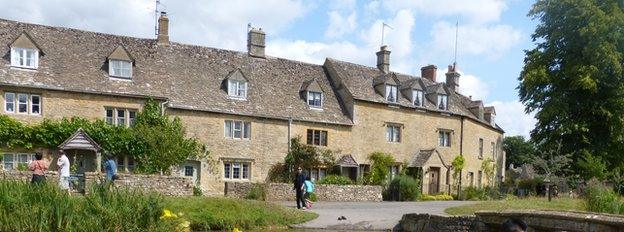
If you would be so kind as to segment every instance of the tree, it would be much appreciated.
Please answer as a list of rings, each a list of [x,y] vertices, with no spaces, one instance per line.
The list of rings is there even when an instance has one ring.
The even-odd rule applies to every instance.
[[[324,167],[328,168],[327,174],[336,174],[333,169],[336,161],[333,151],[325,149],[320,149],[313,146],[301,143],[301,137],[296,137],[291,139],[291,146],[290,150],[284,159],[284,163],[278,163],[272,166],[268,176],[269,181],[276,182],[289,182],[294,178],[296,173],[295,171],[297,167],[301,167],[304,169],[309,170],[315,168]]]
[[[368,157],[371,162],[371,170],[368,176],[365,180],[366,184],[373,185],[379,185],[386,186],[389,182],[390,167],[395,164],[395,159],[389,154],[384,153],[380,152],[373,152]]]
[[[461,173],[462,171],[465,167],[465,159],[463,156],[459,155],[457,156],[456,156],[452,162],[452,168],[453,172],[452,176],[455,183],[457,186],[457,188],[458,198],[461,194]]]
[[[528,15],[540,21],[532,37],[537,46],[525,52],[525,64],[520,76],[519,94],[527,112],[536,112],[537,125],[532,132],[532,140],[538,144],[539,150],[552,150],[561,143],[561,154],[569,154],[573,161],[572,165],[575,171],[588,167],[581,162],[591,156],[606,162],[608,170],[624,166],[624,4],[615,0],[538,0]],[[581,171],[586,174],[592,172]]]
[[[505,137],[503,141],[503,148],[506,153],[506,167],[509,167],[510,163],[517,167],[527,163],[531,163],[535,158],[535,148],[534,144],[530,141],[525,140],[524,136],[513,136],[509,137]]]

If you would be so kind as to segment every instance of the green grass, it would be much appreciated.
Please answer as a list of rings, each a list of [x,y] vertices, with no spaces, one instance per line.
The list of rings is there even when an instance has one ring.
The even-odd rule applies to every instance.
[[[547,198],[526,198],[524,199],[511,199],[495,201],[485,201],[477,202],[474,204],[462,206],[447,208],[445,212],[451,215],[471,215],[480,210],[490,210],[497,211],[509,209],[523,209],[546,210],[569,211],[585,211],[585,207],[581,199],[559,198],[554,198],[549,203]]]
[[[290,224],[296,224],[305,222],[316,218],[318,215],[312,213],[289,208],[262,201],[230,199],[231,198],[209,197],[170,197],[165,200],[165,207],[175,213],[183,213],[182,217],[190,222],[192,230],[200,231],[211,230],[229,230],[235,227],[240,229],[279,228],[285,228]]]

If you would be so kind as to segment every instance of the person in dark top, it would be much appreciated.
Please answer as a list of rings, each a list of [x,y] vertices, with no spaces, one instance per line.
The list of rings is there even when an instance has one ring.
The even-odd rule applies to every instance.
[[[294,186],[293,188],[296,192],[296,194],[297,208],[300,209],[305,206],[305,204],[303,196],[305,191],[305,187],[304,183],[306,178],[302,171],[302,168],[299,166],[297,169],[297,175],[294,182]]]

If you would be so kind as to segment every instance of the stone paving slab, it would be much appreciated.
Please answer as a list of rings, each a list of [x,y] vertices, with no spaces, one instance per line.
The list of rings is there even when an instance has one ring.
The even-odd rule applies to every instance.
[[[424,213],[440,215],[446,215],[443,210],[450,207],[465,205],[475,203],[468,201],[427,201],[423,202],[316,202],[310,211],[317,213],[320,216],[316,219],[302,224],[292,225],[292,227],[297,229],[314,230],[347,231],[391,231],[395,229],[403,215],[409,213]],[[275,202],[288,207],[295,207],[295,201],[291,202]],[[347,217],[347,220],[337,220],[341,216]]]

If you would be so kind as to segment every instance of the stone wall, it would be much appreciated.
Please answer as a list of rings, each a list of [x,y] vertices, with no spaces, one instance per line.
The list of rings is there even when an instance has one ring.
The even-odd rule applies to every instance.
[[[186,177],[172,176],[149,175],[127,174],[123,174],[119,173],[120,179],[115,181],[115,185],[119,188],[124,188],[135,189],[148,192],[155,192],[169,196],[193,196],[193,185],[191,179]],[[13,180],[30,182],[32,175],[32,173],[28,171],[0,171],[0,180]],[[99,183],[106,177],[102,174],[96,173],[85,173],[85,186],[88,186],[85,190],[88,195],[89,186]],[[46,181],[57,183],[58,181],[58,173],[50,171],[46,173]]]
[[[473,231],[478,232],[497,231],[501,231],[501,225],[510,218],[515,218],[524,221],[529,227],[527,231],[543,232],[550,231],[591,232],[612,232],[621,231],[624,226],[624,217],[617,215],[602,214],[598,213],[576,212],[540,211],[528,210],[512,210],[510,211],[482,211],[474,213],[477,216],[443,216],[424,214],[405,214],[402,218],[399,224],[402,231],[415,232],[430,232]]]
[[[315,185],[315,193],[319,201],[355,202],[378,202],[382,201],[382,186],[343,185]],[[269,183],[263,185],[265,189],[268,202],[269,201],[295,201],[295,195],[292,184],[282,183]],[[242,182],[225,182],[225,194],[227,197],[240,198],[244,198],[256,183]]]

